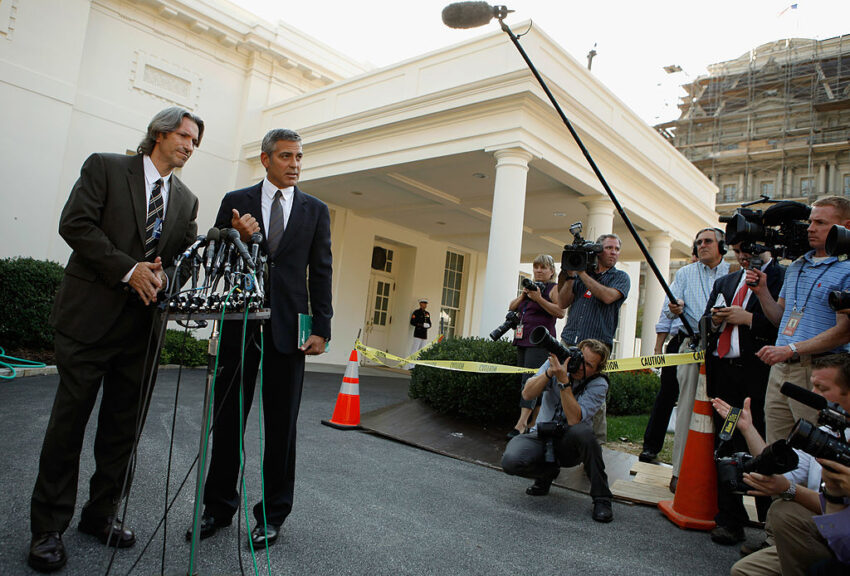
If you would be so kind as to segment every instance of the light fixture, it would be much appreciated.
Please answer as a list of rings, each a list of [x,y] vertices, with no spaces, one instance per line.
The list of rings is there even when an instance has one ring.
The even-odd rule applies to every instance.
[[[485,179],[486,177],[485,173],[477,172],[472,174],[472,176],[479,179]]]

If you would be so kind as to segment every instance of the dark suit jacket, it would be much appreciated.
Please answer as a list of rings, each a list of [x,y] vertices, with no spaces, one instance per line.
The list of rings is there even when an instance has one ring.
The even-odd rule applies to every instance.
[[[58,331],[84,343],[94,343],[107,332],[127,305],[130,294],[121,280],[137,262],[145,260],[144,247],[147,206],[142,155],[93,154],[85,161],[60,218],[59,233],[73,250],[65,270],[65,274],[55,300],[50,322]],[[172,174],[166,216],[157,250],[167,275],[173,277],[173,259],[196,239],[198,200],[178,178]]]
[[[329,210],[322,201],[303,192],[296,187],[290,216],[282,238],[275,254],[270,255],[268,263],[269,283],[266,287],[267,301],[272,311],[271,320],[275,346],[280,353],[293,354],[297,348],[298,314],[312,314],[312,333],[326,339],[331,338],[332,296],[331,284],[332,276],[332,264]],[[234,207],[242,215],[249,213],[258,220],[264,239],[267,235],[262,216],[262,181],[254,186],[230,192],[223,198],[215,225],[220,228],[230,227]],[[234,334],[235,330],[223,331],[223,340],[228,332]],[[263,249],[267,251],[265,239]]]
[[[753,314],[752,327],[739,325],[739,341],[742,357],[751,357],[763,346],[775,344],[778,328],[772,324],[764,314],[759,301],[755,294],[751,294],[745,309]],[[716,279],[708,301],[705,314],[710,316],[712,308],[717,300],[718,294],[722,293],[727,304],[731,306],[737,288],[744,270],[739,270]],[[772,296],[777,299],[784,281],[785,267],[781,266],[774,257],[765,270],[767,287]],[[720,331],[709,335],[707,344],[706,355],[711,354],[716,349]]]

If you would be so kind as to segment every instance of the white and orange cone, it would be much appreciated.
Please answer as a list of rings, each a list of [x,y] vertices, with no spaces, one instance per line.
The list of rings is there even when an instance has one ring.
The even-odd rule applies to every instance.
[[[321,420],[322,424],[343,430],[361,429],[360,422],[359,370],[357,350],[353,349],[350,356],[338,395],[332,418],[328,420]]]

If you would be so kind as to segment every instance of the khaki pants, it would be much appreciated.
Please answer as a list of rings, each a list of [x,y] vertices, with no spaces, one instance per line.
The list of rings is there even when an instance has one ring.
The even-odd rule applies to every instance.
[[[679,395],[677,404],[673,451],[673,470],[672,475],[678,477],[690,428],[695,396],[699,377],[700,364],[685,364],[677,367],[677,377],[679,385]],[[682,353],[691,351],[689,347],[690,339],[686,337],[681,344],[678,351]]]
[[[809,361],[795,363],[777,363],[771,367],[765,398],[765,410],[766,440],[768,444],[787,437],[797,420],[803,418],[815,424],[817,423],[817,410],[791,399],[780,392],[781,385],[786,382],[790,382],[807,390],[811,390],[811,365]]]

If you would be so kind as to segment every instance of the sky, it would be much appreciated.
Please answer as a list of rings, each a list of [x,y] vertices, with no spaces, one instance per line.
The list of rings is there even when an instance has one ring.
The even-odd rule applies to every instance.
[[[850,33],[850,0],[798,0],[794,9],[790,0],[715,0],[707,3],[690,0],[500,0],[491,4],[503,4],[516,11],[505,19],[517,35],[524,29],[515,25],[530,20],[586,66],[586,54],[596,45],[597,56],[593,60],[592,72],[647,123],[656,124],[678,117],[677,100],[685,93],[679,86],[707,73],[706,65],[736,58],[765,43],[788,37],[823,39]],[[442,24],[440,15],[449,0],[360,0],[356,2],[339,0],[290,3],[279,0],[230,0],[271,22],[283,21],[357,61],[382,67],[498,30],[497,22],[472,30],[453,30]],[[662,67],[675,64],[681,67],[683,72],[668,75]]]

